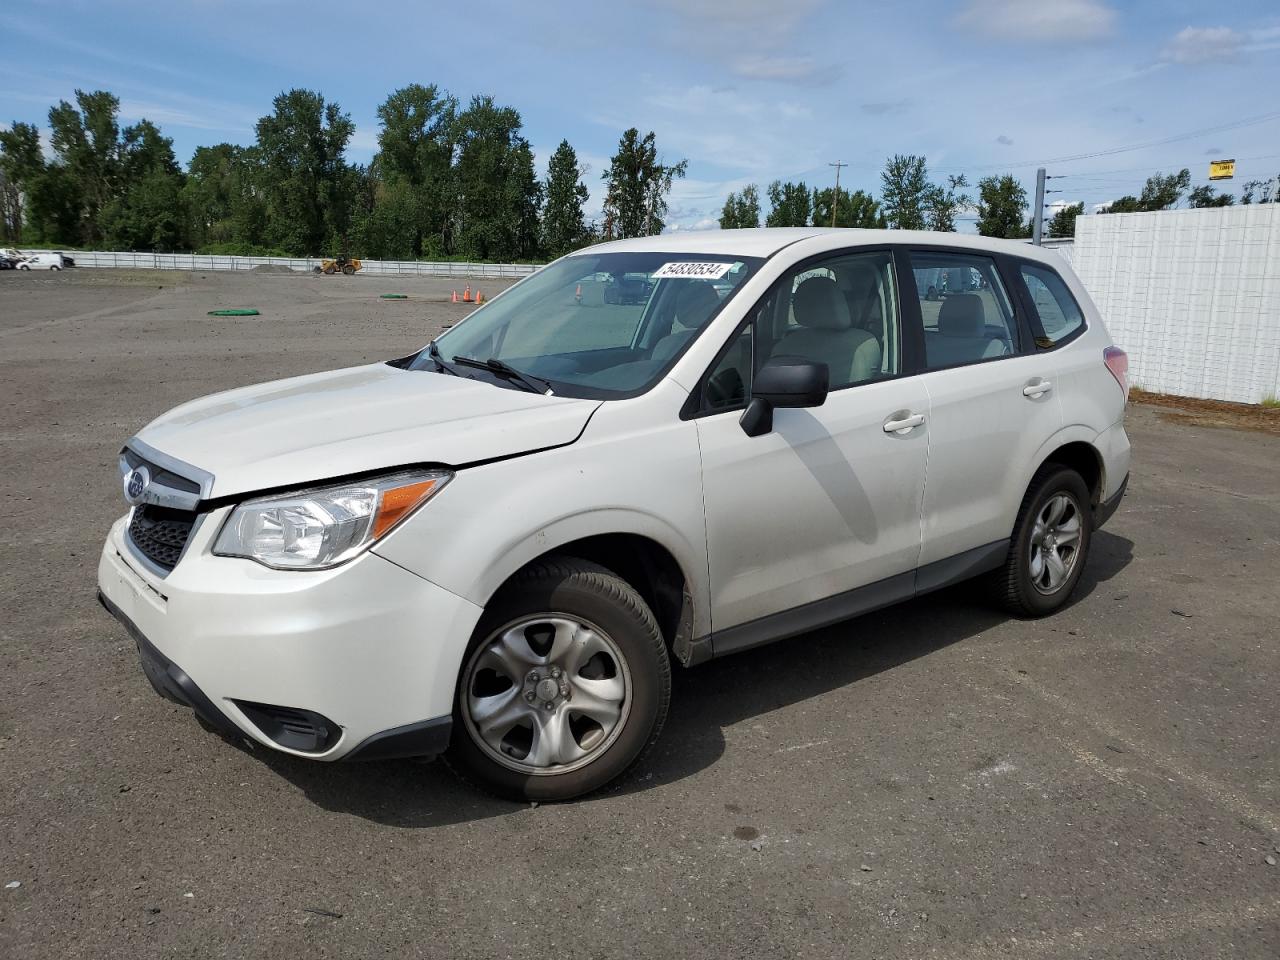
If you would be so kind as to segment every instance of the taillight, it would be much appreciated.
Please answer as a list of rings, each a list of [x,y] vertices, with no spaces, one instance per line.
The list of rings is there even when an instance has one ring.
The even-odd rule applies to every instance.
[[[1104,349],[1104,361],[1107,368],[1121,387],[1127,401],[1129,389],[1127,374],[1129,365],[1127,353],[1118,347],[1109,346]]]

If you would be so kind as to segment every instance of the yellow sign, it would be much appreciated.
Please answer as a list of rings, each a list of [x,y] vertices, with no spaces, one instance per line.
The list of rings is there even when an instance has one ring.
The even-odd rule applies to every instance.
[[[1234,177],[1235,159],[1211,161],[1209,165],[1209,179],[1213,180],[1230,179]]]

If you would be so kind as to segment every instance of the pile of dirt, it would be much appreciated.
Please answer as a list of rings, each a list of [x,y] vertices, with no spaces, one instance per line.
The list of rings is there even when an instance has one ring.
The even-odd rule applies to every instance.
[[[252,268],[251,272],[257,273],[280,274],[292,274],[297,272],[292,268],[283,264],[260,264]]]
[[[1153,393],[1134,388],[1130,392],[1131,402],[1163,408],[1160,414],[1161,419],[1178,424],[1194,426],[1222,427],[1280,435],[1280,408],[1276,407],[1191,398]]]

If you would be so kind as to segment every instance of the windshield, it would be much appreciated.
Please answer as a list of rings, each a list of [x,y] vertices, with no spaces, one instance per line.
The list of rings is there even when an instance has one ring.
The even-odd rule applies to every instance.
[[[523,374],[549,383],[553,394],[592,398],[617,398],[645,392],[659,379],[761,263],[762,259],[719,255],[623,252],[575,255],[545,267],[435,340],[439,358],[450,365],[456,357],[480,361],[498,360]],[[488,379],[518,389],[520,384],[493,371],[458,365],[451,369],[460,374]],[[407,364],[413,370],[436,370],[438,365],[427,349]]]

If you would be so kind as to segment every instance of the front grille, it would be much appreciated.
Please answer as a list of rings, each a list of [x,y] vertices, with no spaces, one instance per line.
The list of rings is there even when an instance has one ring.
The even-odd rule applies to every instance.
[[[194,481],[159,467],[147,461],[126,446],[122,454],[129,467],[133,469],[143,465],[147,466],[152,478],[152,482],[176,490],[199,495],[201,491],[200,485]]]
[[[197,515],[193,512],[141,504],[134,509],[128,532],[130,540],[139,551],[153,563],[167,571],[175,566],[189,537]]]

